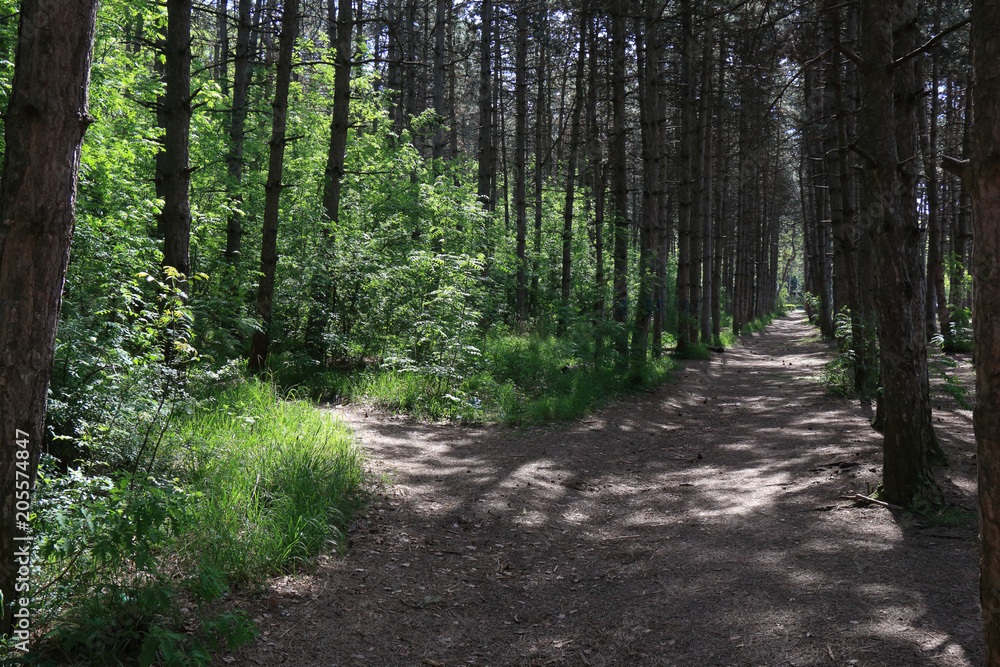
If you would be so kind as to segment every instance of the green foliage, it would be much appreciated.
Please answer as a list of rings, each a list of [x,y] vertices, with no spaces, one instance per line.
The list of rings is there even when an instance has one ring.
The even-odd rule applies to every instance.
[[[761,332],[773,321],[775,314],[769,314],[755,319],[746,324],[741,332],[743,335]]]
[[[300,400],[282,400],[271,386],[254,380],[241,382],[198,411],[171,433],[165,452],[198,495],[191,508],[195,520],[181,552],[238,579],[256,581],[285,568],[307,563],[330,543],[340,545],[352,515],[363,501],[361,463],[348,428]]]
[[[958,308],[950,311],[949,334],[943,337],[939,344],[942,350],[947,354],[964,353],[973,353],[971,310],[967,308]]]
[[[632,373],[620,367],[603,368],[591,364],[592,350],[578,347],[581,338],[515,334],[501,329],[481,340],[483,351],[479,363],[471,373],[450,376],[444,383],[436,376],[383,368],[367,374],[351,387],[352,396],[391,410],[403,410],[424,418],[456,420],[466,422],[497,421],[506,424],[530,423],[578,417],[619,392],[656,386],[667,379],[677,364],[668,359],[657,360]]]
[[[673,356],[678,359],[689,360],[707,360],[711,359],[711,353],[708,349],[705,344],[689,342],[681,348],[677,349]]]
[[[856,357],[853,346],[853,331],[851,317],[849,311],[845,308],[835,316],[835,337],[838,344],[838,353],[831,361],[826,363],[822,374],[825,387],[830,393],[841,396],[847,396],[852,394],[854,390],[854,378]]]
[[[119,284],[116,291],[81,307],[68,309],[59,332],[50,391],[48,419],[50,430],[58,446],[54,449],[67,464],[84,456],[91,466],[100,464],[112,470],[135,472],[144,468],[151,472],[161,438],[178,411],[184,410],[187,400],[187,373],[181,369],[198,358],[191,341],[192,316],[180,287],[182,276],[168,266],[159,280],[143,271]]]
[[[928,526],[936,526],[946,528],[972,528],[976,526],[977,515],[976,511],[953,505],[944,506],[939,505],[930,507],[923,511],[915,511],[914,513],[920,524]]]
[[[973,409],[968,400],[969,391],[954,374],[949,374],[949,369],[953,370],[958,368],[958,362],[944,354],[929,355],[928,362],[929,370],[939,376],[944,381],[940,386],[941,390],[951,396],[962,409],[969,410]],[[946,343],[946,339],[938,333],[932,338],[931,345],[943,349]]]
[[[193,575],[178,577],[164,557],[176,548],[177,540],[191,528],[193,495],[174,480],[120,474],[115,476],[87,476],[78,468],[59,475],[51,458],[40,469],[33,507],[33,526],[38,536],[33,555],[34,581],[32,600],[35,622],[43,631],[37,651],[43,655],[86,658],[92,665],[115,665],[137,660],[140,665],[160,664],[175,665],[209,664],[209,650],[224,642],[234,647],[251,639],[253,629],[243,614],[220,611],[214,603],[227,591],[220,572],[196,567]],[[179,600],[186,593],[197,603],[200,632],[185,633],[187,618]]]
[[[966,269],[960,257],[954,253],[949,253],[945,260],[945,275],[950,278],[949,293],[951,303],[949,329],[939,343],[945,353],[972,353],[972,315],[971,310],[963,305],[955,308],[955,304],[964,304],[972,292],[972,277]]]

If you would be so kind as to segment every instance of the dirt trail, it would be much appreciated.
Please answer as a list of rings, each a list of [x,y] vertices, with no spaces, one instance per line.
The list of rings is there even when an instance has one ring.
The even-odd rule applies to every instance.
[[[335,410],[354,425],[374,465],[392,476],[386,494],[354,531],[347,558],[330,558],[313,572],[275,581],[271,598],[250,611],[264,632],[256,645],[224,658],[229,664],[350,665],[788,665],[975,665],[983,661],[976,589],[977,553],[974,519],[947,527],[838,499],[841,494],[864,493],[879,480],[880,442],[857,403],[827,395],[818,374],[831,353],[797,312],[708,362],[688,362],[674,382],[654,393],[628,397],[577,423],[527,430],[429,425],[352,408]],[[953,463],[939,479],[951,502],[972,510],[974,483],[970,416],[943,394],[935,396],[936,420]]]

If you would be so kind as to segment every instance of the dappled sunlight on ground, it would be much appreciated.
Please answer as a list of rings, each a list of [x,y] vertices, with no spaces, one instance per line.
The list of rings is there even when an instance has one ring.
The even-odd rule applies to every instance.
[[[840,498],[869,491],[879,480],[880,437],[869,429],[860,405],[826,395],[817,376],[830,351],[794,316],[707,362],[688,362],[673,384],[652,395],[629,396],[578,423],[520,430],[432,425],[339,408],[357,427],[374,464],[392,479],[383,499],[352,534],[352,551],[278,591],[289,614],[258,617],[270,634],[246,655],[263,662],[280,655],[290,664],[310,665],[314,655],[337,656],[336,664],[543,665],[973,665],[982,659],[977,601],[975,527],[936,526]],[[969,504],[975,484],[967,462],[972,443],[960,436],[941,439],[956,461],[941,481],[957,502]]]

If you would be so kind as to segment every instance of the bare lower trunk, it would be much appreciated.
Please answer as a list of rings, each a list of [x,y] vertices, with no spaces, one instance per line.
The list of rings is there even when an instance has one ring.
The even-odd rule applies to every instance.
[[[272,106],[272,129],[267,180],[265,186],[265,203],[262,230],[261,261],[256,310],[261,323],[261,331],[256,332],[253,337],[248,368],[252,373],[264,370],[269,351],[276,267],[278,259],[277,248],[277,239],[282,183],[283,161],[286,139],[287,110],[298,9],[298,0],[286,0],[283,14],[279,45],[278,64],[275,83],[275,94]]]
[[[628,308],[627,276],[628,266],[628,232],[627,201],[628,191],[626,165],[625,56],[625,13],[624,0],[615,0],[612,4],[611,24],[612,78],[612,101],[613,115],[609,151],[614,232],[613,275],[613,318],[615,322],[626,323]],[[615,348],[621,362],[625,361],[628,351],[628,337],[622,326],[616,335]]]
[[[230,120],[230,151],[227,162],[227,195],[231,208],[227,223],[227,239],[225,255],[228,259],[233,260],[240,255],[243,230],[243,207],[242,184],[245,135],[245,125],[248,109],[248,94],[250,79],[250,44],[252,0],[239,0],[238,11],[238,26],[234,67],[232,108]]]
[[[527,113],[526,76],[527,33],[528,29],[527,13],[529,8],[523,1],[517,7],[516,47],[515,114],[515,162],[514,166],[516,223],[516,312],[518,319],[525,320],[527,316],[526,249],[527,220],[526,199],[526,120]]]
[[[584,80],[589,19],[588,13],[584,12],[581,17],[579,50],[577,63],[574,98],[571,124],[570,141],[566,180],[566,196],[563,217],[561,287],[562,306],[565,314],[561,318],[564,328],[570,307],[573,228],[575,188],[581,129],[581,119],[584,100]]]
[[[995,37],[1000,27],[1000,7],[996,2],[973,0],[972,47],[976,80],[975,96],[974,145],[969,181],[974,209],[975,239],[973,260],[975,289],[973,315],[976,375],[976,405],[974,411],[974,424],[977,447],[981,562],[980,595],[985,635],[985,666],[1000,667],[1000,329],[997,325],[1000,320],[1000,87],[996,74],[1000,69],[1000,44]]]
[[[191,110],[190,86],[191,0],[168,0],[167,5],[168,22],[164,49],[166,93],[162,101],[165,133],[162,167],[163,189],[163,206],[160,216],[164,240],[163,265],[172,267],[185,276],[190,273],[190,259],[189,255],[191,214],[189,195],[191,171],[189,167],[189,141]]]
[[[14,74],[5,121],[5,150],[0,195],[0,386],[0,593],[4,604],[0,634],[8,635],[16,629],[15,640],[27,642],[30,618],[14,627],[14,613],[28,613],[26,595],[16,596],[19,560],[28,573],[26,535],[30,497],[43,440],[47,392],[54,352],[57,325],[73,227],[81,142],[89,122],[87,96],[97,3],[93,0],[23,0],[20,5],[20,22]]]
[[[492,18],[493,9],[492,0],[483,0],[481,4],[480,71],[479,98],[478,168],[477,175],[477,194],[483,207],[491,211],[495,209],[495,203],[490,196],[492,184],[495,179],[493,168],[494,167],[492,126],[493,112],[491,83],[492,79],[491,68]]]
[[[862,140],[868,151],[866,224],[870,225],[875,262],[876,286],[875,304],[878,316],[880,355],[885,415],[882,495],[889,501],[904,505],[940,498],[940,492],[930,473],[929,454],[936,445],[932,426],[926,358],[923,293],[924,281],[920,250],[921,233],[916,219],[915,198],[910,199],[915,181],[915,125],[912,63],[895,66],[893,44],[901,54],[909,51],[915,40],[904,31],[913,29],[910,22],[894,34],[894,15],[913,17],[913,0],[894,0],[888,3],[870,3],[862,6],[862,56],[867,66],[861,71],[864,133]]]

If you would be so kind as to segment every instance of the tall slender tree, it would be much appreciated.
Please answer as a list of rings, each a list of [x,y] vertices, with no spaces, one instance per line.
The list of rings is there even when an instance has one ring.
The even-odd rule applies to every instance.
[[[190,273],[190,240],[191,212],[189,195],[191,175],[189,160],[191,105],[190,76],[191,50],[191,0],[167,0],[167,24],[164,48],[164,76],[166,90],[161,103],[164,122],[164,141],[162,154],[163,204],[160,217],[164,239],[163,264],[172,267],[185,276]]]
[[[563,215],[561,279],[560,289],[563,310],[566,314],[562,318],[563,323],[571,307],[570,298],[572,283],[572,260],[574,205],[576,189],[576,176],[581,139],[581,119],[584,105],[587,40],[590,18],[588,11],[582,11],[580,20],[579,44],[577,58],[570,137],[570,143],[565,183],[566,193]]]
[[[230,209],[227,220],[227,238],[225,256],[232,260],[240,255],[243,232],[244,200],[242,192],[243,182],[245,134],[246,121],[249,107],[248,96],[250,81],[251,20],[252,0],[239,0],[238,9],[238,22],[232,92],[232,106],[229,131],[230,139],[227,163],[227,197]]]
[[[527,119],[527,74],[526,69],[528,42],[528,14],[529,8],[526,0],[521,0],[516,7],[515,70],[515,154],[514,163],[516,231],[516,311],[519,319],[526,320],[528,312],[526,239],[527,233],[526,165]]]
[[[298,15],[299,0],[285,0],[282,14],[277,71],[275,81],[275,92],[272,104],[272,122],[267,179],[265,185],[265,202],[262,229],[261,259],[256,308],[256,313],[260,320],[261,329],[253,334],[248,369],[253,372],[261,372],[265,367],[270,348],[275,276],[278,259],[277,243],[285,148],[289,89],[291,80]]]
[[[495,209],[495,202],[490,196],[495,178],[494,140],[492,123],[494,114],[492,85],[491,63],[493,24],[493,0],[482,0],[480,11],[481,28],[480,43],[480,72],[478,106],[479,114],[477,187],[477,194],[483,207],[491,211]]]
[[[609,167],[611,175],[612,210],[614,231],[613,274],[613,306],[612,313],[614,321],[621,324],[626,322],[628,311],[628,237],[629,223],[627,206],[628,192],[626,138],[626,66],[625,59],[626,47],[625,0],[612,0],[611,5],[611,41],[612,119],[609,152]],[[625,361],[628,353],[628,338],[624,327],[619,327],[615,340],[615,348],[620,361]]]

